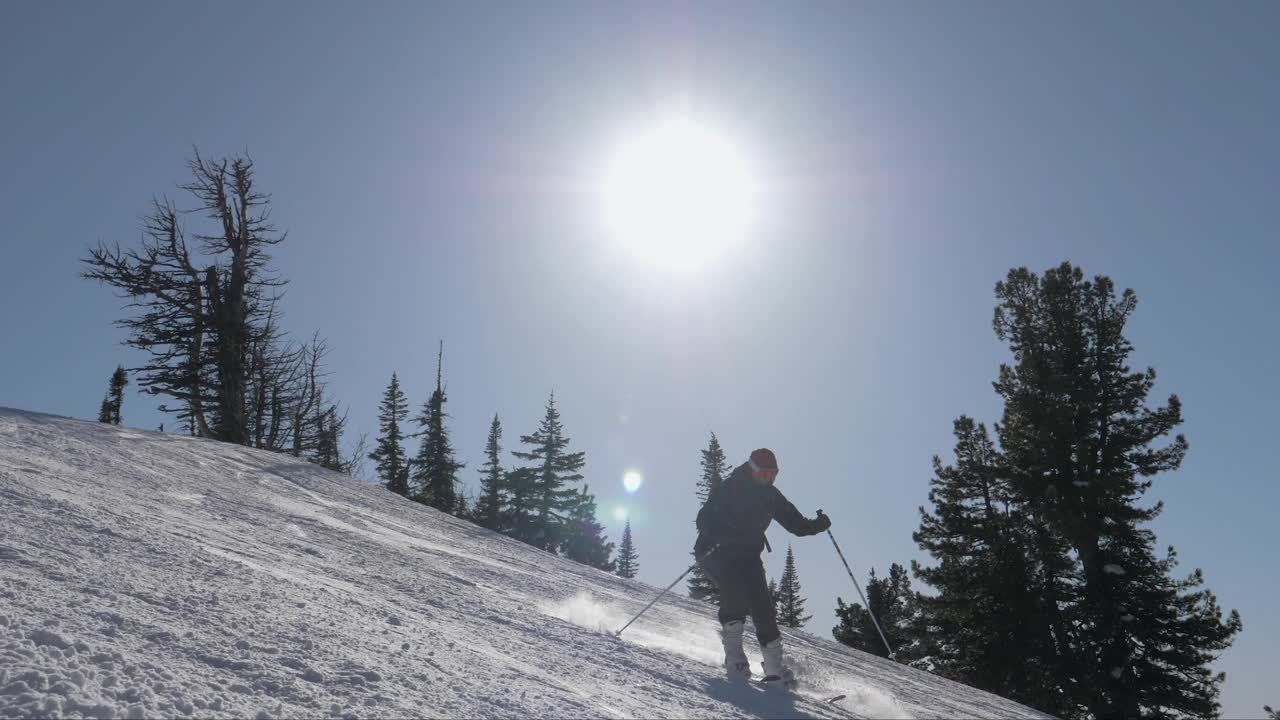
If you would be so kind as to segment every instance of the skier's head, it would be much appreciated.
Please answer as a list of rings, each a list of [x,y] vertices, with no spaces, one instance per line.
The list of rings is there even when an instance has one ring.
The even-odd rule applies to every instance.
[[[775,480],[778,473],[778,465],[775,455],[771,450],[764,448],[754,450],[751,454],[748,462],[756,482],[763,485],[771,483]]]

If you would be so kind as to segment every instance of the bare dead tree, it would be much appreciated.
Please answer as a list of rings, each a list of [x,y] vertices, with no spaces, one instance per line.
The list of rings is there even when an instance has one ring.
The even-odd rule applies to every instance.
[[[176,207],[169,199],[153,199],[151,212],[145,217],[140,248],[127,250],[101,243],[90,249],[82,276],[114,287],[118,295],[129,300],[125,307],[139,310],[136,315],[117,320],[115,324],[131,332],[124,344],[147,352],[147,363],[132,369],[143,392],[176,398],[181,404],[172,410],[162,404],[161,411],[178,413],[200,435],[210,435],[204,407],[211,396],[205,348],[207,330],[203,282],[185,238]]]
[[[204,159],[197,150],[188,164],[194,180],[181,187],[196,197],[207,217],[217,223],[218,232],[198,235],[204,253],[217,261],[205,269],[205,289],[207,293],[207,315],[212,331],[215,364],[218,371],[218,409],[216,436],[225,441],[249,445],[252,440],[247,412],[248,368],[255,323],[269,315],[276,298],[275,291],[285,283],[268,271],[269,248],[285,240],[270,221],[270,196],[254,189],[254,162],[247,156],[215,161]]]
[[[285,450],[291,441],[294,455],[315,454],[322,426],[330,435],[338,417],[326,418],[324,356],[328,350],[317,333],[307,345],[288,341],[279,327],[278,303],[285,283],[271,270],[269,249],[286,238],[270,223],[270,196],[255,189],[253,160],[246,156],[211,161],[196,152],[188,163],[192,181],[179,186],[198,201],[194,211],[212,222],[211,232],[191,234],[197,243],[189,243],[181,219],[182,212],[169,199],[153,200],[151,212],[144,218],[141,247],[127,250],[101,243],[89,250],[82,276],[111,285],[135,312],[115,323],[130,331],[126,344],[147,352],[147,362],[132,369],[142,390],[176,399],[178,404],[160,410],[177,414],[190,433],[273,450]]]

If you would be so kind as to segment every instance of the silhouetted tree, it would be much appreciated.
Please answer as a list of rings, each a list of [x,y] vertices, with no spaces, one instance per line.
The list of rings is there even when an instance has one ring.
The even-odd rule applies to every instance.
[[[509,500],[505,484],[505,474],[500,462],[502,427],[499,417],[495,414],[489,432],[485,449],[486,462],[481,469],[480,492],[474,511],[474,521],[481,526],[494,530],[505,531],[504,510]]]
[[[920,596],[919,603],[931,642],[928,667],[943,676],[1060,715],[1071,715],[1073,706],[1065,693],[1064,680],[1070,676],[1069,666],[1061,657],[1057,641],[1066,630],[1058,608],[1071,602],[1073,569],[1065,556],[1067,547],[1053,533],[1036,531],[1037,519],[1018,512],[1004,466],[1005,461],[983,426],[964,416],[954,422],[956,464],[946,467],[936,455],[933,460],[934,474],[929,495],[933,512],[920,508],[921,525],[912,538],[938,562],[936,566],[913,565],[917,577],[935,589],[937,594]],[[860,628],[856,648],[885,655],[869,624]],[[882,610],[870,596],[875,613]]]
[[[124,389],[129,384],[127,371],[119,365],[110,378],[108,391],[101,404],[98,422],[120,425],[122,421],[121,411],[122,409]]]
[[[792,628],[801,628],[812,616],[804,614],[804,600],[796,568],[793,550],[789,545],[783,574],[778,585],[777,608],[779,624]]]
[[[466,465],[457,461],[445,424],[446,415],[444,408],[447,398],[443,387],[442,372],[443,346],[441,342],[438,360],[437,387],[416,420],[422,429],[419,434],[422,438],[419,452],[413,463],[411,476],[415,483],[415,499],[445,512],[454,513],[458,512],[457,493],[457,472]]]
[[[1002,366],[996,389],[1005,402],[1004,418],[998,429],[1011,487],[1023,512],[1069,543],[1079,575],[1078,599],[1069,610],[1076,702],[1096,717],[1180,716],[1209,718],[1220,711],[1218,698],[1224,675],[1212,673],[1209,666],[1242,627],[1235,610],[1227,621],[1198,569],[1182,581],[1171,577],[1177,558],[1171,547],[1163,560],[1154,555],[1155,534],[1144,526],[1158,516],[1163,505],[1140,506],[1154,475],[1178,469],[1189,446],[1181,434],[1159,448],[1153,445],[1182,424],[1181,403],[1173,394],[1164,407],[1149,408],[1146,401],[1155,383],[1155,371],[1133,372],[1126,363],[1133,349],[1123,330],[1138,301],[1131,289],[1117,296],[1114,283],[1103,275],[1086,282],[1082,270],[1066,262],[1041,276],[1019,267],[996,286],[997,306],[993,325],[998,337],[1010,344],[1015,364]]]
[[[584,484],[583,490],[578,492],[562,533],[561,551],[566,558],[609,572],[615,571],[615,564],[611,557],[615,545],[604,536],[604,528],[595,517],[597,508],[595,500]]]
[[[196,200],[195,209],[211,220],[211,232],[194,234],[192,244],[180,219],[185,213],[168,199],[155,199],[145,220],[141,246],[127,250],[99,243],[84,259],[84,277],[113,286],[137,313],[115,322],[130,332],[125,344],[144,352],[145,362],[134,370],[140,391],[173,398],[177,405],[161,404],[161,412],[175,413],[188,433],[267,449],[292,450],[299,456],[320,437],[316,425],[323,421],[323,405],[317,401],[323,384],[306,346],[286,342],[277,327],[275,309],[282,281],[270,267],[270,248],[285,239],[269,221],[269,196],[256,189],[254,163],[246,156],[211,161],[196,153],[188,163],[192,181],[179,186]],[[315,338],[311,350],[322,344]]]
[[[349,461],[343,457],[341,450],[341,437],[345,428],[346,420],[345,414],[340,416],[336,405],[330,405],[323,410],[317,410],[315,422],[317,441],[315,455],[309,459],[328,469],[339,472],[348,473],[350,469]]]
[[[508,494],[509,502],[503,514],[502,522],[503,532],[525,543],[534,544],[541,536],[536,507],[536,500],[538,492],[538,477],[537,468],[514,468],[505,473],[504,485]]]
[[[868,611],[857,602],[846,606],[841,598],[837,598],[836,614],[839,622],[832,630],[833,636],[841,643],[884,658],[889,654],[884,641],[887,640],[899,662],[909,663],[922,657],[916,606],[917,597],[911,589],[909,576],[905,568],[897,563],[892,563],[888,578],[878,579],[872,568],[866,587],[867,601],[885,636],[882,640]]]
[[[621,577],[630,579],[635,577],[638,572],[639,566],[638,554],[635,550],[629,518],[625,525],[616,563],[617,567],[617,574]]]
[[[696,493],[700,506],[705,503],[711,490],[718,486],[730,473],[725,454],[714,432],[712,431],[707,449],[701,451],[701,473],[696,485]],[[690,597],[715,603],[719,602],[719,590],[699,564],[691,571],[687,584]]]
[[[546,412],[538,430],[529,435],[521,436],[521,442],[531,447],[528,451],[515,451],[511,453],[517,458],[533,464],[527,468],[532,474],[533,491],[527,498],[534,516],[529,536],[520,538],[535,546],[552,552],[560,546],[567,514],[579,507],[579,492],[572,487],[565,486],[583,479],[580,470],[585,466],[585,453],[567,451],[570,439],[565,436],[553,392],[546,407]],[[520,482],[529,479],[521,475]]]
[[[405,497],[409,495],[409,470],[404,443],[405,436],[401,426],[408,418],[408,403],[405,394],[401,391],[397,376],[394,371],[379,408],[379,425],[380,433],[375,450],[368,457],[375,462],[378,475],[388,490]]]

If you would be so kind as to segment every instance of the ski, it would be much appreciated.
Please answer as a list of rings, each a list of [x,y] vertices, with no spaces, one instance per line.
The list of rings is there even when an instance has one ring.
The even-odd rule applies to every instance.
[[[786,683],[780,683],[775,680],[771,680],[767,681],[763,679],[758,680],[753,678],[751,682],[762,689],[769,690],[777,690],[779,689],[794,693],[799,694],[799,685],[798,681],[794,679]],[[838,694],[824,698],[812,698],[820,701],[825,704],[834,704],[847,698],[847,694]]]

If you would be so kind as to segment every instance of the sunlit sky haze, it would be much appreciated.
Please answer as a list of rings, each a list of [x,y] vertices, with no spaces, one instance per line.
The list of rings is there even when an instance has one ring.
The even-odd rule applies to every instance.
[[[1181,471],[1157,478],[1149,498],[1166,502],[1158,541],[1176,546],[1185,571],[1201,566],[1224,607],[1240,609],[1246,629],[1217,665],[1228,673],[1223,700],[1227,717],[1258,716],[1262,703],[1278,704],[1274,510],[1280,503],[1272,454],[1280,396],[1276,210],[1280,173],[1280,5],[1272,2],[1196,3],[841,2],[789,3],[98,3],[0,3],[0,196],[4,254],[0,266],[0,405],[93,419],[113,367],[137,361],[111,323],[122,311],[110,292],[76,277],[86,246],[101,240],[135,243],[151,197],[165,194],[190,207],[177,188],[193,145],[212,156],[251,152],[286,240],[274,262],[289,283],[283,322],[299,338],[318,330],[330,340],[333,394],[350,409],[350,434],[375,433],[378,397],[396,370],[416,411],[434,386],[437,343],[443,338],[452,435],[473,490],[491,417],[501,415],[507,450],[535,429],[552,390],[613,539],[631,519],[643,580],[665,587],[690,560],[699,454],[714,430],[735,464],[763,445],[780,457],[779,487],[808,515],[821,506],[858,574],[920,557],[910,536],[927,495],[931,456],[950,457],[952,419],[966,413],[991,424],[1001,410],[990,384],[1008,353],[991,332],[994,284],[1016,265],[1042,271],[1066,259],[1136,290],[1141,302],[1129,330],[1136,365],[1158,369],[1154,401],[1181,396],[1191,450]],[[815,635],[829,637],[836,597],[856,595],[825,537],[794,539],[774,527],[768,569],[778,576],[789,541],[794,547]],[[609,195],[610,167],[630,143],[640,143],[638,183],[658,193]],[[674,116],[705,135],[685,153],[644,146]],[[150,430],[165,421],[154,398],[128,395],[125,423]],[[669,181],[643,174],[648,163],[704,156],[698,169]],[[667,223],[674,207],[700,230],[673,242],[689,225]],[[704,201],[686,206],[687,190],[712,184]],[[662,253],[636,238],[660,232]]]

